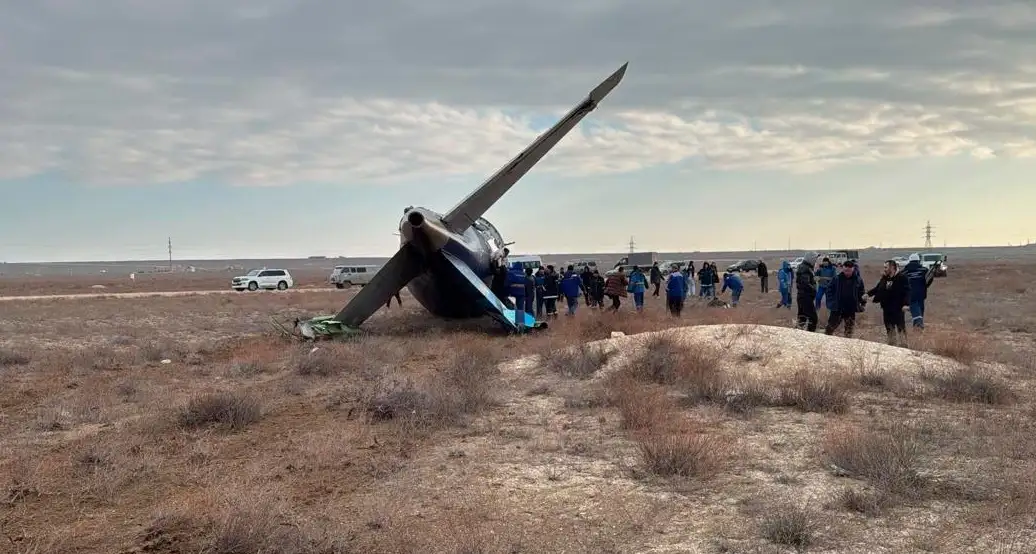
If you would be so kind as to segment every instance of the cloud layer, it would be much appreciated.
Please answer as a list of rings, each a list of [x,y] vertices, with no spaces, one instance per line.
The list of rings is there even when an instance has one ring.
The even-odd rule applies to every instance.
[[[93,0],[0,0],[0,179],[57,173],[76,183],[131,184],[203,180],[248,185],[280,185],[302,182],[372,183],[431,178],[445,174],[489,173],[505,162],[621,63],[631,61],[625,81],[538,169],[572,175],[624,172],[666,163],[809,173],[844,164],[920,157],[965,155],[979,158],[1036,156],[1036,40],[1036,4],[1003,0],[851,1],[572,0],[568,1],[447,0],[443,2],[332,0]]]

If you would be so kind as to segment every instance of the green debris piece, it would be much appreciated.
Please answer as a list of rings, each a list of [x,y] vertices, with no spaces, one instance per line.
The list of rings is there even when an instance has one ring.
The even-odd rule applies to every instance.
[[[273,324],[286,335],[309,340],[324,340],[345,337],[351,337],[363,333],[359,329],[347,326],[334,319],[334,316],[327,315],[314,317],[306,320],[296,319],[293,330],[289,331],[285,326],[274,320]]]

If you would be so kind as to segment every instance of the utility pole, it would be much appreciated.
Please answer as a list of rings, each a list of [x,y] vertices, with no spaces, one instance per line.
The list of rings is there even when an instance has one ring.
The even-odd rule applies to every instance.
[[[172,250],[171,237],[169,237],[168,240],[168,246],[169,268],[170,273],[172,270],[173,265],[172,260]]]
[[[933,236],[933,228],[929,220],[928,222],[927,220],[926,225],[923,229],[924,230],[925,246],[923,246],[927,249],[932,248],[932,244],[931,240]]]

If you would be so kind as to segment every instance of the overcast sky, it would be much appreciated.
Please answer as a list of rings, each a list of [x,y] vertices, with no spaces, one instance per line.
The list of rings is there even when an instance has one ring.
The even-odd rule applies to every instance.
[[[939,245],[1004,244],[1036,237],[1036,191],[1036,3],[1001,0],[635,0],[378,0],[0,0],[0,260],[163,258],[169,235],[177,258],[391,254],[398,245],[395,231],[404,206],[416,204],[445,212],[625,61],[631,64],[621,85],[487,214],[517,250],[539,252],[622,251],[633,234],[640,248],[660,251],[742,249],[921,245],[922,225],[931,218]]]

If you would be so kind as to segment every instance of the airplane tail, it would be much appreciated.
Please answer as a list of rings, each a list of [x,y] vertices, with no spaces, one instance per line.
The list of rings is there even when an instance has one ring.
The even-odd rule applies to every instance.
[[[628,61],[590,92],[587,97],[574,107],[552,127],[541,135],[525,149],[488,179],[447,213],[443,218],[443,223],[455,232],[462,233],[491,207],[522,177],[536,164],[569,132],[588,114],[596,108],[598,103],[620,83],[628,66]]]

